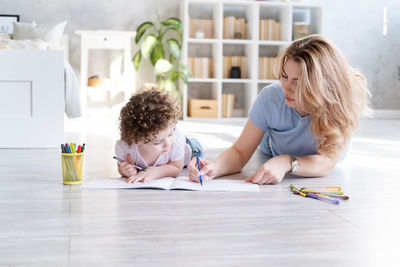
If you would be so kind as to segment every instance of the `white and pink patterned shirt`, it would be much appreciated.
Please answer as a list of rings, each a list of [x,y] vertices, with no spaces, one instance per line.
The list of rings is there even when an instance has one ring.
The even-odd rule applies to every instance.
[[[192,151],[190,146],[186,143],[186,139],[182,132],[176,128],[173,133],[174,135],[174,142],[171,146],[170,150],[165,154],[161,154],[155,162],[153,166],[149,166],[142,157],[136,144],[132,144],[130,147],[126,142],[119,140],[117,141],[115,147],[115,152],[116,156],[120,158],[125,160],[128,153],[130,153],[132,161],[138,166],[144,169],[151,167],[159,166],[167,164],[170,161],[177,161],[184,158],[184,167],[188,164],[191,159]]]

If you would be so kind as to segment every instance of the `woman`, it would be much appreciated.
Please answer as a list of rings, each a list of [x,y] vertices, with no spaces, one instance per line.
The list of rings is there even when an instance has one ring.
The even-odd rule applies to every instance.
[[[359,115],[368,110],[367,106],[369,95],[365,78],[357,71],[348,65],[341,52],[330,42],[325,38],[319,35],[313,35],[308,37],[295,41],[279,55],[278,67],[280,84],[272,84],[263,89],[253,104],[249,112],[249,118],[240,136],[236,142],[213,162],[202,159],[200,172],[197,168],[196,161],[192,160],[189,165],[189,178],[193,181],[199,181],[200,173],[207,179],[239,172],[249,160],[258,146],[266,154],[272,157],[268,160],[250,177],[245,181],[260,184],[274,184],[279,183],[288,171],[304,177],[312,177],[327,176],[341,157],[345,155],[347,146],[354,131],[358,127]]]

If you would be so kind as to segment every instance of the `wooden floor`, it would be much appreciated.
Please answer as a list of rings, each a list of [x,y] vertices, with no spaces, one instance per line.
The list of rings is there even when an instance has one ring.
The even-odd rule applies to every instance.
[[[0,266],[26,265],[49,266],[122,266],[308,266],[312,265],[333,266],[398,266],[400,227],[400,120],[364,120],[353,141],[353,145],[345,162],[339,164],[327,178],[286,178],[279,185],[261,186],[260,193],[223,193],[151,190],[81,190],[79,186],[66,186],[62,184],[60,156],[60,149],[0,149]],[[86,142],[87,148],[85,156],[85,179],[116,176],[115,162],[112,158],[115,139],[118,133],[116,123],[102,120],[82,121],[66,122],[68,141]],[[213,159],[236,139],[240,133],[244,120],[216,122],[200,120],[179,122],[179,127],[190,137],[197,137],[206,147],[206,158]],[[293,195],[288,189],[289,183],[301,186],[341,186],[352,198],[335,205]],[[245,178],[259,167],[264,157],[257,152],[243,172],[232,178]]]

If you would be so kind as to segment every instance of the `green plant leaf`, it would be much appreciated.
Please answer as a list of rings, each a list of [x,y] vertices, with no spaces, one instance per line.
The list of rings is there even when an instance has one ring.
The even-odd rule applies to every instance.
[[[161,22],[162,25],[167,26],[171,26],[177,29],[183,29],[182,23],[180,19],[174,17],[170,17],[172,18],[169,18]]]
[[[186,75],[191,78],[193,78],[193,75],[190,69],[187,65],[181,64],[179,64],[179,67],[183,69],[185,72],[186,70]]]
[[[167,42],[167,44],[169,48],[170,52],[176,59],[180,59],[181,52],[180,54],[180,52],[181,48],[178,41],[175,39],[168,39]]]
[[[179,77],[180,76],[179,73],[180,72],[172,71],[170,73],[169,79],[173,80],[171,81],[176,81]]]
[[[159,88],[160,90],[164,90],[165,86],[165,80],[161,79],[157,82],[159,82]]]
[[[193,78],[193,75],[191,71],[189,70],[187,70],[187,76],[191,78]]]
[[[181,44],[182,40],[182,31],[183,30],[179,29],[173,27],[170,27],[166,28],[162,34],[164,36],[167,31],[172,30],[176,32],[178,34],[179,38],[179,41]]]
[[[135,39],[136,45],[140,40],[141,38],[144,34],[147,29],[154,26],[153,22],[147,21],[138,26],[137,31],[136,29],[136,34]]]
[[[172,95],[175,95],[177,90],[175,84],[175,82],[169,79],[168,78],[165,82],[165,90]]]
[[[160,58],[164,58],[164,50],[162,45],[160,44],[159,44],[155,46],[151,54],[151,61],[153,65],[153,67]]]
[[[168,60],[162,59],[160,59],[156,62],[155,67],[155,73],[158,75],[167,72],[171,70],[173,66],[172,65]]]
[[[154,48],[157,44],[157,37],[153,34],[149,34],[145,39],[141,46],[141,51],[143,56],[146,58],[150,55]]]
[[[179,67],[185,70],[189,70],[189,67],[186,65],[181,63],[180,62]]]
[[[132,59],[134,66],[136,70],[137,71],[138,71],[140,62],[141,62],[141,58],[142,54],[140,49],[138,52],[137,50],[137,52]]]
[[[185,84],[188,85],[188,78],[183,72],[179,72],[179,75]]]

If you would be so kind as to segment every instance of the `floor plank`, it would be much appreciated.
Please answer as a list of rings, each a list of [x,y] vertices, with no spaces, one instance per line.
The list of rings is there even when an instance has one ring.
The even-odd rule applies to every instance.
[[[346,160],[340,163],[327,178],[307,178],[288,176],[278,185],[262,186],[259,193],[228,193],[149,190],[81,190],[79,186],[62,185],[60,153],[59,149],[0,149],[1,164],[0,169],[0,265],[85,265],[196,266],[263,266],[267,265],[288,266],[304,266],[310,262],[322,263],[327,266],[374,266],[381,265],[396,266],[400,219],[398,189],[400,185],[400,168],[398,162],[400,155],[400,120],[376,120],[363,120],[353,140],[351,149]],[[101,128],[98,120],[67,121],[67,141],[85,142],[87,147],[84,160],[84,179],[117,176],[116,163],[112,158],[115,140],[119,137],[115,122],[102,121]],[[187,136],[199,139],[206,149],[206,158],[214,159],[239,136],[245,120],[225,120],[221,121],[203,120],[179,122],[179,126]],[[346,193],[350,195],[350,200],[334,205],[294,195],[289,191],[289,183],[301,186],[341,186]],[[258,150],[241,173],[229,177],[233,179],[246,179],[267,159]]]

